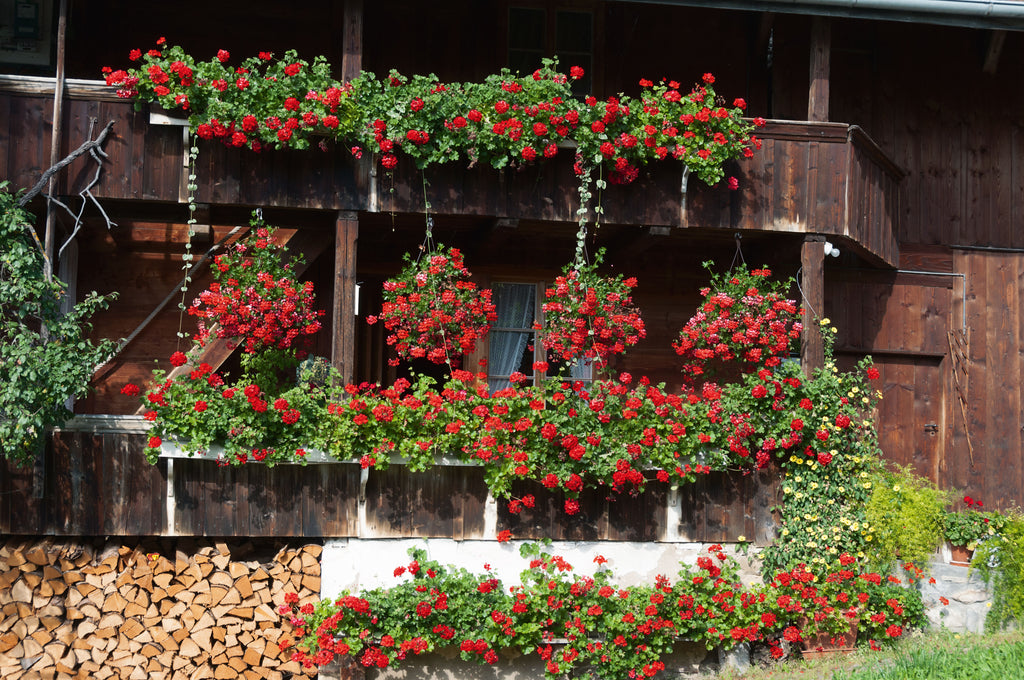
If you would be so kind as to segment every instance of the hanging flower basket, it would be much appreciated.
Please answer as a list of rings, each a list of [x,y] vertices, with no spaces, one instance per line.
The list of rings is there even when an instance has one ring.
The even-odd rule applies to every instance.
[[[543,309],[545,316],[543,343],[546,350],[571,363],[583,358],[604,366],[611,355],[620,354],[646,336],[645,326],[638,309],[632,304],[631,291],[636,285],[636,278],[606,277],[598,274],[597,269],[603,260],[604,249],[597,252],[593,264],[567,266],[563,275],[556,278],[554,287],[547,289]]]
[[[385,282],[381,315],[367,319],[370,324],[380,321],[390,333],[386,338],[387,345],[393,346],[400,359],[408,360],[425,358],[434,363],[445,364],[473,351],[478,340],[484,337],[497,317],[489,289],[479,290],[470,279],[470,272],[465,268],[461,252],[454,247],[447,251],[439,245],[437,251],[415,261],[407,254],[405,258],[407,264],[398,276]]]
[[[226,252],[214,258],[212,270],[215,281],[194,300],[188,311],[200,319],[197,340],[203,346],[211,337],[229,339],[249,355],[270,348],[285,350],[296,349],[320,330],[323,310],[316,310],[312,282],[298,282],[294,269],[295,259],[289,261],[284,248],[273,239],[274,229],[267,226],[255,216],[251,223],[253,229],[248,236],[227,247]]]
[[[745,371],[752,371],[762,366],[775,367],[789,355],[802,331],[801,310],[794,300],[787,299],[786,294],[790,281],[770,280],[772,273],[767,267],[748,271],[746,265],[741,265],[726,273],[713,275],[710,286],[701,290],[704,301],[682,330],[673,348],[685,361],[683,370],[690,378],[703,374],[711,361],[738,362]]]

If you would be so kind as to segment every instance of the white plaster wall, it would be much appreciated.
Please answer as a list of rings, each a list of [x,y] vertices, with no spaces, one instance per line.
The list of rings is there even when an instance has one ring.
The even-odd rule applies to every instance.
[[[519,551],[523,541],[500,542],[484,540],[457,541],[450,539],[338,539],[326,541],[321,558],[321,597],[333,598],[346,589],[352,592],[382,586],[392,586],[409,576],[394,578],[394,568],[409,564],[408,548],[421,546],[430,558],[442,564],[462,567],[474,573],[483,573],[485,563],[490,565],[492,574],[501,580],[505,587],[519,583],[519,574],[529,566],[529,561],[521,557]],[[598,555],[605,557],[619,585],[653,584],[657,575],[664,575],[674,582],[681,564],[694,565],[698,556],[707,554],[707,543],[617,542],[578,542],[556,541],[544,547],[545,552],[561,556],[574,566],[574,572],[591,575],[598,569],[593,560]],[[745,556],[737,554],[745,583],[757,580],[757,563]],[[725,546],[725,551],[735,554],[734,546]]]

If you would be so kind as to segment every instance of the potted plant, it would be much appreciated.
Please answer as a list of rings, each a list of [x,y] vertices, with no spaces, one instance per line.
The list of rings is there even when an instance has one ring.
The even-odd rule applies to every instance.
[[[591,264],[577,262],[566,267],[563,274],[556,278],[554,286],[546,291],[547,302],[542,306],[545,316],[542,339],[545,349],[569,363],[582,359],[593,361],[599,366],[605,366],[612,355],[620,354],[646,336],[645,326],[638,310],[632,302],[631,291],[637,284],[635,277],[625,278],[621,275],[610,277],[599,274],[597,270],[602,262],[605,250],[601,248]],[[537,330],[543,330],[538,323]]]
[[[941,543],[943,536],[942,524],[945,506],[949,499],[949,492],[939,489],[933,482],[916,474],[908,467],[900,467],[893,471],[883,471],[872,478],[871,496],[867,505],[867,519],[876,536],[876,564],[880,567],[888,566],[884,561],[896,558],[904,562],[926,563]]]
[[[490,290],[477,288],[464,264],[462,253],[456,248],[447,249],[439,245],[437,249],[414,260],[407,253],[405,257],[406,265],[398,276],[385,282],[381,314],[366,318],[370,325],[380,321],[390,333],[386,338],[387,345],[393,346],[400,359],[425,359],[438,364],[451,364],[475,348],[476,341],[484,337],[497,317]]]
[[[152,423],[147,454],[152,461],[161,453],[165,440],[198,455],[218,450],[220,462],[240,463],[253,460],[271,463],[305,459],[305,448],[318,442],[317,422],[326,414],[327,388],[308,371],[295,372],[307,355],[306,348],[313,335],[320,330],[323,310],[316,310],[312,284],[299,282],[283,247],[274,240],[274,230],[254,215],[250,232],[213,259],[213,282],[193,302],[187,311],[200,319],[198,332],[189,350],[174,352],[169,359],[173,373],[155,369],[151,386],[144,392],[131,383],[122,390],[125,394],[141,394],[146,420]],[[241,350],[241,374],[234,380],[201,360],[203,347],[215,338]]]
[[[962,566],[969,566],[974,552],[979,542],[990,536],[995,535],[1003,524],[1001,514],[981,511],[983,503],[968,496],[964,496],[963,501],[967,508],[960,510],[947,510],[943,516],[942,526],[945,538],[949,542],[951,551],[951,564]]]
[[[863,635],[873,648],[877,648],[877,641],[901,637],[905,627],[919,625],[924,620],[920,594],[914,587],[904,587],[902,580],[893,576],[883,577],[878,573],[861,567],[856,557],[843,552],[837,560],[823,569],[812,569],[803,563],[786,572],[779,572],[767,586],[774,592],[780,618],[795,622],[795,626],[786,629],[783,636],[792,643],[799,643],[805,658],[853,651],[858,636]],[[910,564],[908,585],[913,586],[923,573]]]
[[[771,271],[767,267],[751,270],[742,264],[722,274],[712,274],[710,286],[701,290],[704,301],[682,330],[673,348],[685,361],[683,374],[692,379],[713,371],[714,363],[737,362],[746,373],[762,367],[772,368],[779,365],[791,352],[802,331],[802,311],[795,301],[786,297],[790,280],[773,280]],[[709,269],[713,263],[705,261],[704,266]]]

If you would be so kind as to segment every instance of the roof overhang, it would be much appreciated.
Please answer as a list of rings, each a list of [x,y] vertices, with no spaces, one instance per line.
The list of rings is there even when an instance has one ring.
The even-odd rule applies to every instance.
[[[944,25],[974,28],[1024,31],[1024,1],[1020,0],[620,0],[624,2],[700,7],[709,8],[841,17]]]

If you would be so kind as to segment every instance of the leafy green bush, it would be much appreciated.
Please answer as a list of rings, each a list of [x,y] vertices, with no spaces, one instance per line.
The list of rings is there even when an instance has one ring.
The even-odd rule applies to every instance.
[[[949,501],[949,492],[939,489],[930,481],[914,473],[910,468],[902,467],[892,471],[884,471],[875,475],[872,481],[872,493],[867,505],[867,518],[875,533],[876,547],[874,554],[879,563],[896,557],[905,562],[924,564],[944,539],[943,521],[946,505]]]
[[[84,396],[95,367],[113,352],[114,343],[106,340],[90,341],[88,320],[95,311],[105,308],[111,298],[92,293],[65,313],[60,310],[66,286],[57,279],[48,280],[45,275],[43,255],[30,233],[32,216],[18,205],[17,197],[8,192],[8,182],[0,182],[0,456],[28,465],[40,448],[46,428],[64,423],[71,415],[65,405],[69,398]]]
[[[1024,515],[1017,513],[1008,516],[1001,533],[980,543],[976,549],[971,568],[976,569],[986,583],[992,587],[994,601],[986,619],[986,630],[994,630],[1020,620],[1024,614]]]

